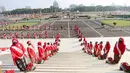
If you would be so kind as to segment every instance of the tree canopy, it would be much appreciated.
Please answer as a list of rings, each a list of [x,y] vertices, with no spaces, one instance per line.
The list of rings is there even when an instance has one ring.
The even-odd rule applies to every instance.
[[[74,12],[78,11],[81,12],[92,12],[97,11],[95,12],[100,11],[130,11],[130,6],[117,6],[119,5],[114,6],[110,5],[112,6],[104,6],[100,5],[94,6],[85,6],[81,4],[79,5],[71,4],[69,8],[67,8],[67,11]],[[9,14],[7,15],[16,14],[25,14],[40,13],[46,13],[59,12],[63,11],[66,9],[59,8],[53,7],[55,6],[50,6],[50,8],[38,9],[28,9],[24,8],[20,9],[16,9],[11,11],[6,11],[2,13],[6,15]]]

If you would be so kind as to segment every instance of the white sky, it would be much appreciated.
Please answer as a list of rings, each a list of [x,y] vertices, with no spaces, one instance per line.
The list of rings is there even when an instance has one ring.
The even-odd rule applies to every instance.
[[[0,0],[0,6],[5,6],[7,10],[10,10],[18,8],[24,8],[26,6],[31,6],[31,8],[46,8],[51,6],[49,5],[52,5],[54,0]],[[117,5],[122,5],[127,4],[125,5],[130,6],[130,0],[57,0],[57,2],[58,2],[60,7],[64,8],[69,7],[70,4],[82,4],[88,6],[93,4],[94,5],[103,5],[103,6],[107,5],[111,5],[113,3]]]

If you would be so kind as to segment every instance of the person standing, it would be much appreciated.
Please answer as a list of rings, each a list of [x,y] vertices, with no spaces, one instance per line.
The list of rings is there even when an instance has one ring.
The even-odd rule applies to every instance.
[[[31,42],[32,41],[27,41],[28,46],[27,49],[28,54],[30,59],[32,63],[36,63],[37,62],[36,59],[37,58],[34,47]]]
[[[44,53],[42,45],[42,42],[39,42],[37,43],[38,47],[38,53],[40,60],[41,58],[41,63],[45,62],[44,61]]]

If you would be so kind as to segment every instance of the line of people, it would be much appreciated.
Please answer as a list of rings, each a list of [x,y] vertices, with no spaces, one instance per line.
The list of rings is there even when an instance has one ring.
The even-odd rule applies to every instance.
[[[125,52],[126,46],[124,42],[124,38],[119,38],[119,40],[115,43],[113,51],[114,55],[112,59],[112,57],[108,57],[109,52],[111,48],[111,45],[109,41],[106,41],[105,47],[104,45],[103,47],[103,42],[102,41],[100,42],[95,42],[94,46],[91,41],[89,43],[84,36],[84,39],[83,36],[82,32],[81,32],[79,27],[76,25],[74,27],[74,31],[77,33],[78,37],[79,39],[80,37],[79,41],[84,41],[81,43],[81,47],[83,44],[84,48],[83,49],[82,48],[83,52],[93,56],[93,57],[97,57],[99,60],[103,60],[107,59],[106,62],[106,63],[111,64],[118,64],[122,57],[122,56]],[[120,70],[122,70],[126,72],[130,73],[130,66],[127,62],[123,62],[122,64],[121,62]],[[103,50],[103,54],[101,53]]]
[[[27,41],[27,45],[28,45],[27,49],[24,48],[23,44],[19,42],[17,38],[13,38],[12,40],[12,44],[10,48],[11,53],[13,61],[15,66],[17,66],[19,70],[25,72],[32,71],[36,69],[36,65],[34,64],[40,64],[45,63],[43,62],[49,59],[49,57],[51,57],[57,53],[58,53],[58,49],[59,51],[58,47],[60,38],[60,34],[59,33],[56,37],[55,42],[53,43],[47,43],[45,42],[43,46],[42,43],[43,42],[39,42],[37,43],[38,55],[37,55],[34,47],[32,43],[30,42],[32,41]],[[13,70],[8,70],[3,73],[11,73],[9,72]],[[26,53],[27,51],[27,55]],[[29,57],[29,61],[28,59]]]
[[[20,34],[16,32],[15,33],[11,33],[7,35],[5,32],[2,37],[3,39],[7,39],[18,38],[32,38],[30,37],[35,38],[42,38],[43,37],[48,38],[49,36],[48,37],[48,32],[46,31],[43,32],[45,33],[39,33],[33,32],[33,34],[31,34],[28,32],[27,34],[23,34],[23,32],[20,33]]]
[[[91,41],[90,40],[89,44],[84,36],[83,42],[80,44],[85,46],[84,47],[82,50],[85,51],[83,52],[93,56],[94,57],[96,57],[100,60],[105,60],[106,59],[105,63],[106,62],[108,64],[118,64],[122,57],[122,56],[125,52],[126,46],[124,42],[124,39],[123,38],[119,38],[119,39],[115,44],[113,51],[114,55],[112,59],[112,57],[108,57],[109,51],[110,53],[111,46],[109,41],[108,40],[103,48],[103,42],[102,41],[98,43],[99,42],[95,42],[94,47]],[[127,62],[123,62],[122,64],[121,62],[120,70],[122,70],[126,72],[130,73],[130,66]],[[103,50],[103,54],[101,53]]]

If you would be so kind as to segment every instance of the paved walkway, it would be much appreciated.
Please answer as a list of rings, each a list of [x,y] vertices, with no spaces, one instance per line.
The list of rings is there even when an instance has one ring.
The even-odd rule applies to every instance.
[[[123,55],[121,60],[119,64],[115,65],[110,65],[105,63],[105,60],[98,60],[97,58],[93,57],[90,55],[86,54],[81,51],[82,47],[81,45],[80,47],[80,41],[79,43],[77,38],[70,39],[66,38],[67,39],[61,39],[61,42],[59,47],[60,49],[59,53],[52,57],[47,61],[43,64],[41,64],[37,65],[37,67],[35,71],[31,72],[28,73],[125,73],[121,71],[119,71],[119,69],[120,63],[125,61],[129,63],[130,63],[130,59],[128,57],[130,54],[130,52],[126,51],[124,55]],[[18,69],[14,66],[9,64],[12,64],[12,60],[10,55],[5,55],[1,56],[2,63],[3,62],[4,62],[9,65],[2,66],[2,70],[13,69],[14,69],[16,73],[20,73]],[[88,43],[90,41],[92,41],[94,43],[96,41],[103,41],[105,45],[106,40],[112,40],[110,41],[111,45],[111,49],[110,52],[108,56],[113,56],[113,48],[114,44],[118,38],[114,37],[115,38],[87,38]],[[126,37],[125,40],[127,42],[126,44],[128,48],[130,47],[129,44],[130,42],[126,40],[129,40],[130,38],[128,37]],[[35,44],[37,44],[33,42],[37,42],[38,40],[33,41],[32,39],[32,42]]]

